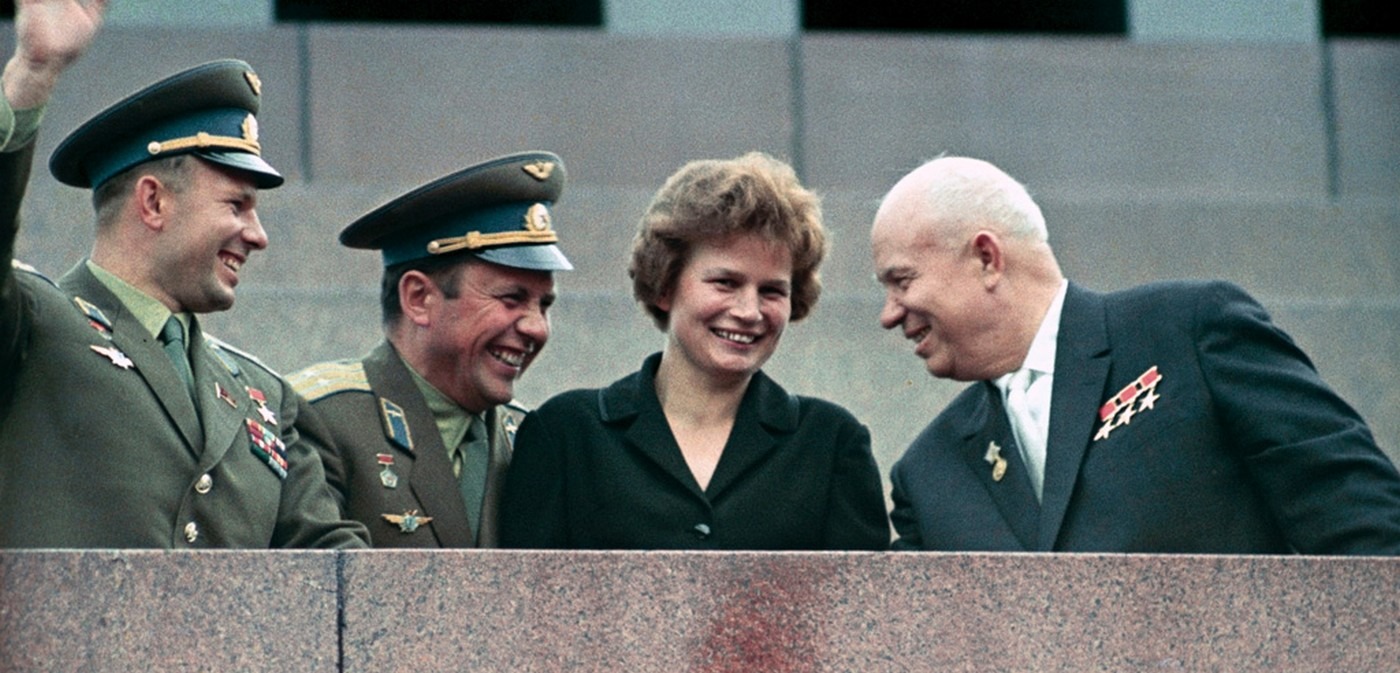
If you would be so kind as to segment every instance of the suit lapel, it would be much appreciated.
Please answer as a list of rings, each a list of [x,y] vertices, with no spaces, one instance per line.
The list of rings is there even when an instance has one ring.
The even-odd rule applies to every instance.
[[[1061,319],[1054,374],[1040,532],[1037,549],[1045,552],[1053,549],[1070,502],[1095,423],[1098,406],[1104,396],[1110,362],[1104,303],[1100,296],[1071,283],[1067,291]]]
[[[1041,509],[1035,498],[1033,488],[1000,399],[1000,393],[994,384],[985,381],[977,384],[982,390],[981,402],[967,418],[963,427],[963,457],[986,490],[1004,520],[1022,546],[1028,551],[1035,548]],[[994,462],[988,462],[987,457],[993,441],[998,446],[997,454],[1008,463],[1000,481],[996,477]]]
[[[433,517],[431,528],[440,545],[446,547],[472,547],[475,536],[438,427],[403,361],[388,343],[381,343],[364,361],[366,376],[377,397],[382,413],[385,400],[401,411],[412,440],[412,447],[403,447],[392,440],[390,429],[382,417],[386,438],[409,459],[404,461],[409,485],[422,509],[420,514]]]
[[[126,308],[88,269],[85,261],[79,263],[60,280],[60,286],[71,296],[80,297],[100,308],[112,323],[112,344],[129,358],[184,440],[192,455],[197,455],[201,452],[204,442],[197,411],[184,383],[157,341]]]

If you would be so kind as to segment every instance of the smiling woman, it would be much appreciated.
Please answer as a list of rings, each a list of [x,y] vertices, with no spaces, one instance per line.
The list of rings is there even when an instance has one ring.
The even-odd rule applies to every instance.
[[[662,186],[644,215],[633,246],[630,271],[635,296],[668,339],[664,351],[648,357],[639,371],[601,390],[575,390],[555,397],[530,414],[520,427],[501,505],[502,546],[549,548],[776,550],[883,550],[889,538],[882,488],[866,428],[843,408],[827,401],[789,394],[762,372],[789,322],[802,319],[812,310],[820,293],[818,267],[827,249],[818,198],[800,184],[790,166],[769,156],[755,152],[732,160],[695,161],[681,168]]]

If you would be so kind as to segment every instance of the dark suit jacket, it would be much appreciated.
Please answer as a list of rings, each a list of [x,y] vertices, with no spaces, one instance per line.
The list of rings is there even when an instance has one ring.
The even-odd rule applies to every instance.
[[[488,412],[488,431],[491,449],[479,538],[475,535],[437,425],[408,368],[390,343],[383,342],[362,360],[325,363],[311,366],[288,377],[314,408],[302,427],[320,445],[328,479],[346,515],[369,527],[373,547],[433,547],[456,548],[497,546],[497,509],[504,478],[511,459],[511,441],[523,408],[503,405]],[[416,527],[387,521],[386,514],[397,519],[412,512],[432,519]],[[394,476],[386,480],[382,475],[386,467],[385,460]]]
[[[660,354],[648,357],[641,370],[601,390],[576,390],[556,396],[528,415],[520,428],[502,505],[502,546],[536,548],[780,550],[882,550],[888,547],[889,531],[880,479],[870,448],[869,431],[847,411],[823,400],[790,395],[761,372],[755,374],[741,402],[730,437],[707,490],[702,492],[686,464],[655,395],[654,380]]]
[[[4,257],[0,261],[0,465],[0,548],[172,548],[363,547],[367,536],[361,526],[340,519],[315,449],[300,440],[294,428],[299,405],[288,384],[256,360],[204,335],[196,319],[191,326],[191,358],[199,410],[161,346],[81,262],[56,285],[34,272],[12,268],[10,255],[18,228],[12,210],[0,208]],[[16,204],[13,161],[28,161],[25,154],[0,154],[0,188],[12,189],[0,202]]]
[[[1065,299],[1055,361],[1043,504],[1036,503],[996,388],[987,381],[969,387],[918,437],[892,471],[896,549],[1233,553],[1400,554],[1400,477],[1359,416],[1321,381],[1308,359],[1241,288],[1222,282],[1169,282],[1101,295],[1071,284]],[[995,441],[1011,464],[1002,480],[996,481],[984,454]],[[1149,392],[1150,371],[1161,375]]]

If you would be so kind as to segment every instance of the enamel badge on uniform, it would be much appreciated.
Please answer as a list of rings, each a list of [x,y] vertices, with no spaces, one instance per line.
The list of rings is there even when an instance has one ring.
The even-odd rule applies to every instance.
[[[89,345],[92,350],[110,359],[113,365],[123,369],[129,369],[135,365],[126,355],[116,348],[111,346],[105,347],[100,347],[96,345]]]
[[[266,395],[261,390],[250,387],[244,387],[250,397],[258,406],[258,412],[263,421],[274,426],[278,425],[277,419],[275,414],[268,406]]]
[[[398,483],[398,476],[392,469],[394,458],[393,454],[376,453],[376,461],[383,467],[379,475],[381,483],[386,489],[395,489]]]
[[[93,328],[106,339],[110,341],[112,338],[111,331],[112,327],[110,322],[98,307],[80,297],[74,297],[72,299],[88,319],[89,325]]]
[[[390,440],[401,448],[411,451],[413,447],[411,435],[404,411],[401,407],[386,398],[380,398],[380,404],[386,435]]]
[[[380,515],[388,522],[398,526],[401,532],[406,534],[411,533],[417,530],[419,526],[430,522],[433,517],[422,516],[418,515],[418,510],[410,510],[401,515],[388,513]]]
[[[229,391],[223,388],[221,384],[215,381],[215,389],[216,397],[225,402],[231,407],[236,409],[238,404]]]
[[[1008,463],[1000,454],[1002,449],[995,441],[991,441],[984,456],[984,460],[992,466],[992,476],[993,480],[999,482],[1005,475]]]
[[[1129,424],[1136,414],[1155,408],[1155,403],[1161,398],[1154,390],[1163,377],[1159,372],[1157,366],[1153,366],[1100,407],[1099,416],[1102,423],[1094,437],[1095,441],[1108,438],[1112,430],[1122,425]]]
[[[250,451],[256,456],[264,461],[280,478],[285,479],[287,475],[288,465],[285,445],[277,435],[252,419],[244,419],[251,439]]]

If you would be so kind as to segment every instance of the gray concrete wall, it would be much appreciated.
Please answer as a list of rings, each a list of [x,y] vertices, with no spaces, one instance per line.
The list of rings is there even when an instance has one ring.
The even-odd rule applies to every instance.
[[[61,87],[39,149],[44,158],[68,130],[119,96],[183,66],[221,56],[243,57],[260,70],[267,99],[261,126],[268,158],[292,178],[284,188],[264,194],[261,212],[274,246],[251,261],[235,310],[209,320],[217,332],[286,371],[320,359],[357,355],[377,341],[377,257],[339,248],[334,236],[351,218],[423,181],[504,152],[540,147],[561,153],[573,178],[556,210],[556,224],[579,271],[561,275],[555,337],[517,391],[532,404],[567,388],[602,385],[632,369],[663,340],[629,298],[624,259],[637,216],[665,176],[686,160],[763,149],[796,161],[806,181],[824,193],[833,249],[824,271],[828,290],[813,316],[792,329],[768,370],[791,389],[842,402],[870,425],[883,471],[960,386],[929,379],[904,342],[875,325],[881,295],[870,278],[866,233],[879,196],[906,170],[943,151],[992,159],[1029,184],[1045,205],[1054,244],[1069,276],[1099,290],[1176,277],[1226,277],[1253,292],[1313,357],[1323,376],[1365,415],[1392,459],[1400,453],[1400,231],[1400,49],[1387,42],[1144,44],[1124,40],[815,34],[800,39],[652,37],[569,30],[332,26],[200,31],[111,26]],[[84,255],[92,232],[85,192],[56,185],[41,170],[34,180],[18,248],[23,259],[56,276]]]

